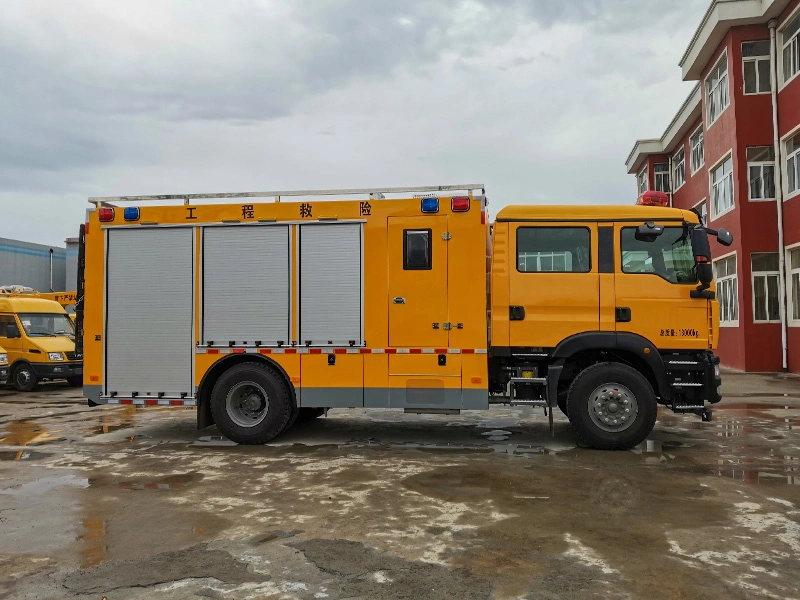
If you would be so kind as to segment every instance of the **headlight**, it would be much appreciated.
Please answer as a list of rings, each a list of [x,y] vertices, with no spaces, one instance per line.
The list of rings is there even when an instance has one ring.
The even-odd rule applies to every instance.
[[[52,353],[48,353],[49,360],[52,361],[60,361],[64,360],[62,353],[58,352],[50,352]]]
[[[8,355],[5,353],[0,353],[0,364],[3,364],[8,362]]]

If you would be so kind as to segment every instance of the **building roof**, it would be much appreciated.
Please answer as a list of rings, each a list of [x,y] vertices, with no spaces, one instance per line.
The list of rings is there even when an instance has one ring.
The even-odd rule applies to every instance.
[[[529,220],[568,221],[584,220],[591,221],[608,221],[633,219],[652,220],[670,220],[679,219],[697,222],[697,217],[692,212],[673,208],[653,206],[631,205],[609,205],[605,206],[589,205],[511,205],[500,210],[496,218],[497,221],[520,221]]]

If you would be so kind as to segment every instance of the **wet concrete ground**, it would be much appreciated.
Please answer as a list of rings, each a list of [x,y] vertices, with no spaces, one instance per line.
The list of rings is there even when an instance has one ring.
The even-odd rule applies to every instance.
[[[557,413],[555,437],[550,437],[546,418],[529,408],[500,408],[454,416],[420,416],[380,410],[336,410],[312,423],[297,426],[270,446],[240,447],[221,440],[216,429],[196,432],[194,410],[122,407],[89,409],[76,391],[53,383],[27,395],[0,388],[0,598],[181,598],[547,599],[552,598],[800,598],[800,380],[782,377],[729,374],[724,379],[725,398],[711,423],[663,411],[650,440],[632,452],[602,452],[578,448],[566,418]]]

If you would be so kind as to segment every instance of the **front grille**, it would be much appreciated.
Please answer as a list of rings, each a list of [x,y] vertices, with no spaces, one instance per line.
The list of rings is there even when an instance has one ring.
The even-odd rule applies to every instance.
[[[65,353],[67,360],[72,361],[77,361],[82,360],[82,353],[74,352],[65,352]]]

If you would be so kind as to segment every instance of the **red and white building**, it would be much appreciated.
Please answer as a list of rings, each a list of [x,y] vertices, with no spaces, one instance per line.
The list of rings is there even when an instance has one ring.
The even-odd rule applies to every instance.
[[[749,371],[800,371],[800,0],[713,0],[680,62],[684,80],[699,82],[660,138],[638,140],[625,163],[629,173],[636,176],[639,194],[650,189],[669,192],[673,207],[700,209],[711,229],[725,228],[734,234],[734,243],[729,249],[712,242],[717,295],[720,303],[721,322],[718,352],[724,366]]]

